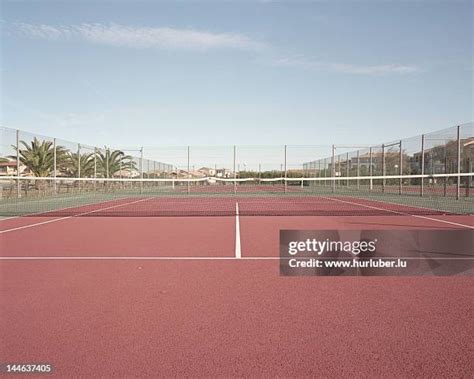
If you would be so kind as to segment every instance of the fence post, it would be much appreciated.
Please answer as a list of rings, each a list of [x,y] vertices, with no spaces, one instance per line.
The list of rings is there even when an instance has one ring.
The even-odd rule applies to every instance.
[[[78,143],[77,158],[78,162],[76,163],[78,164],[77,177],[80,178],[81,176],[81,161],[80,157],[81,147],[80,143]],[[79,179],[78,184],[78,188],[80,192],[81,187],[81,183]]]
[[[399,175],[402,176],[403,174],[403,153],[402,140],[400,140],[399,149],[400,147],[399,156]],[[402,192],[403,180],[400,176],[399,183],[399,194],[401,195],[403,191]]]
[[[97,179],[97,149],[98,148],[94,147],[94,179]],[[94,180],[94,191],[96,188],[96,184],[97,186],[96,180]]]
[[[460,198],[460,194],[461,178],[460,173],[461,175],[461,148],[460,129],[460,125],[458,125],[457,128],[457,178],[456,199],[459,200]]]
[[[20,132],[17,128],[16,133],[16,154],[17,182],[17,198],[20,198],[21,196],[20,174],[20,158],[19,139],[19,134]]]
[[[385,192],[385,171],[386,167],[385,162],[385,146],[386,145],[382,144],[382,192]]]
[[[369,173],[370,179],[369,190],[372,190],[373,188],[373,182],[372,178],[373,174],[373,160],[372,147],[370,147],[369,150]]]
[[[54,182],[53,187],[53,191],[55,195],[57,192],[57,183],[56,179],[57,175],[57,157],[56,142],[56,138],[54,138],[53,141],[53,180]]]
[[[236,194],[236,174],[237,176],[236,169],[236,145],[234,145],[233,148],[233,168],[234,186],[234,194]]]
[[[144,178],[143,173],[144,169],[143,160],[143,147],[141,147],[140,150],[140,186],[140,194],[142,194],[143,190],[143,180]]]
[[[332,192],[335,192],[335,185],[336,187],[335,176],[336,173],[335,168],[335,146],[333,143],[332,148],[332,152],[331,163],[332,167],[331,168],[332,186]]]
[[[347,176],[346,182],[346,186],[349,187],[349,178],[350,174],[349,165],[349,152],[347,152],[346,155],[346,178]]]
[[[105,166],[106,170],[105,177],[108,178],[109,178],[109,150],[106,146],[105,148],[105,154],[106,160],[105,158],[106,168]]]
[[[424,195],[424,182],[425,162],[425,136],[426,135],[422,134],[421,139],[421,174],[422,176],[420,186],[420,196],[423,197]]]
[[[188,144],[187,151],[187,173],[188,171],[187,191],[188,195],[190,192],[190,180],[191,176],[190,169],[190,147]]]
[[[284,145],[284,191],[286,194],[287,190],[287,145]]]
[[[357,188],[359,191],[360,187],[360,182],[359,178],[360,174],[360,152],[361,151],[357,150],[357,182]]]
[[[79,143],[78,142],[77,159],[78,168],[77,173],[77,177],[80,178],[81,176],[81,158],[80,160],[81,144]]]

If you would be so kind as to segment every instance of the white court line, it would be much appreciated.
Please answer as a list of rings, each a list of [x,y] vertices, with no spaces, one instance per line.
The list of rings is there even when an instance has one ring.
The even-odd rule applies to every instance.
[[[131,260],[131,261],[138,260],[198,260],[217,261],[228,260],[232,261],[237,260],[269,260],[292,259],[296,259],[293,257],[285,257],[281,258],[276,256],[274,257],[243,257],[239,258],[233,257],[181,257],[177,256],[173,257],[159,257],[149,256],[151,257],[139,256],[134,257],[126,256],[58,256],[40,256],[36,257],[30,256],[5,256],[0,258],[0,260],[126,260],[124,261]],[[473,260],[474,257],[432,257],[436,260]],[[411,259],[415,260],[417,259],[421,260],[428,259],[425,257],[378,257],[381,259]],[[355,257],[347,257],[346,259],[358,259]],[[334,259],[330,257],[322,258],[316,259]]]
[[[241,245],[240,230],[239,213],[239,209],[238,202],[236,202],[236,209],[235,228],[235,258],[239,259],[242,258],[241,251]]]
[[[95,202],[97,203],[78,204],[66,207],[44,211],[40,211],[26,214],[22,215],[6,217],[4,218],[0,218],[0,222],[12,219],[23,217],[29,217],[37,215],[41,215],[39,217],[44,214],[70,209],[79,208],[85,206],[92,205],[105,204],[109,202],[126,199],[127,197],[121,198],[119,197],[114,199],[101,201]],[[76,196],[71,198],[67,197],[54,198],[54,200],[60,200],[65,199],[67,200],[77,198],[84,198],[80,196]],[[44,200],[38,200],[34,203],[43,201]],[[44,201],[52,201],[50,199]]]
[[[46,221],[35,223],[14,228],[4,230],[0,231],[0,234],[33,227],[42,225],[56,222],[72,218],[85,215],[94,213],[109,209],[117,208],[119,207],[133,204],[147,200],[149,200],[149,198],[144,198],[146,199],[142,199],[135,201],[126,203],[112,206],[104,208],[98,209],[92,211],[80,213],[76,215],[67,216]]]
[[[356,202],[352,202],[335,198],[325,197],[324,198],[340,202],[367,208],[378,210],[401,215],[410,216],[417,218],[425,219],[453,225],[457,226],[466,227],[464,228],[474,229],[474,226],[443,220],[425,216],[415,215],[408,213],[397,211],[386,209],[368,205],[362,204]],[[401,205],[394,203],[389,203],[395,205]]]

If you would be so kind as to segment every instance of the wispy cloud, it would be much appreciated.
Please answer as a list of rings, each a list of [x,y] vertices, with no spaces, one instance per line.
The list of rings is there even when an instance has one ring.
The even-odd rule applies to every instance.
[[[215,33],[190,29],[182,29],[166,27],[137,27],[114,24],[107,25],[101,24],[81,24],[65,26],[55,26],[40,24],[17,23],[14,30],[29,38],[53,40],[82,40],[97,44],[131,48],[148,49],[167,49],[200,50],[229,48],[234,49],[254,50],[264,47],[263,43],[254,40],[242,34],[230,33]]]
[[[375,75],[398,74],[402,75],[405,74],[411,74],[419,72],[420,70],[418,67],[409,65],[391,64],[381,65],[374,65],[360,66],[348,64],[335,63],[330,65],[332,69],[338,72],[346,73],[350,74],[367,75]]]
[[[292,57],[290,58],[280,58],[273,61],[271,65],[282,67],[293,67],[310,70],[320,70],[346,74],[361,75],[386,75],[393,74],[404,75],[417,73],[421,71],[419,67],[412,65],[391,64],[375,65],[357,65],[345,63],[324,62],[322,61],[310,60],[300,57]]]

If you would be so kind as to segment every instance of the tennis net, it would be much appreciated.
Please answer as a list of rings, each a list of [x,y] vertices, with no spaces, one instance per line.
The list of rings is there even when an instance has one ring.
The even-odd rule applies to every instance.
[[[321,215],[328,216],[402,215],[413,214],[474,214],[474,173],[454,174],[370,176],[313,178],[226,178],[208,177],[188,179],[152,179],[37,177],[0,177],[0,217],[22,216],[121,216],[125,217],[172,216],[234,216],[238,211],[240,215],[275,216]]]

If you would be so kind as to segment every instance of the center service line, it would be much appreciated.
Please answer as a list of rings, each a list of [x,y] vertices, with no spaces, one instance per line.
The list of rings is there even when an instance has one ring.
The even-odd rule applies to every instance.
[[[235,231],[236,231],[235,238],[235,258],[239,259],[242,257],[241,254],[241,250],[240,231],[239,212],[239,209],[238,202],[236,202],[236,215],[235,224],[236,222]]]

